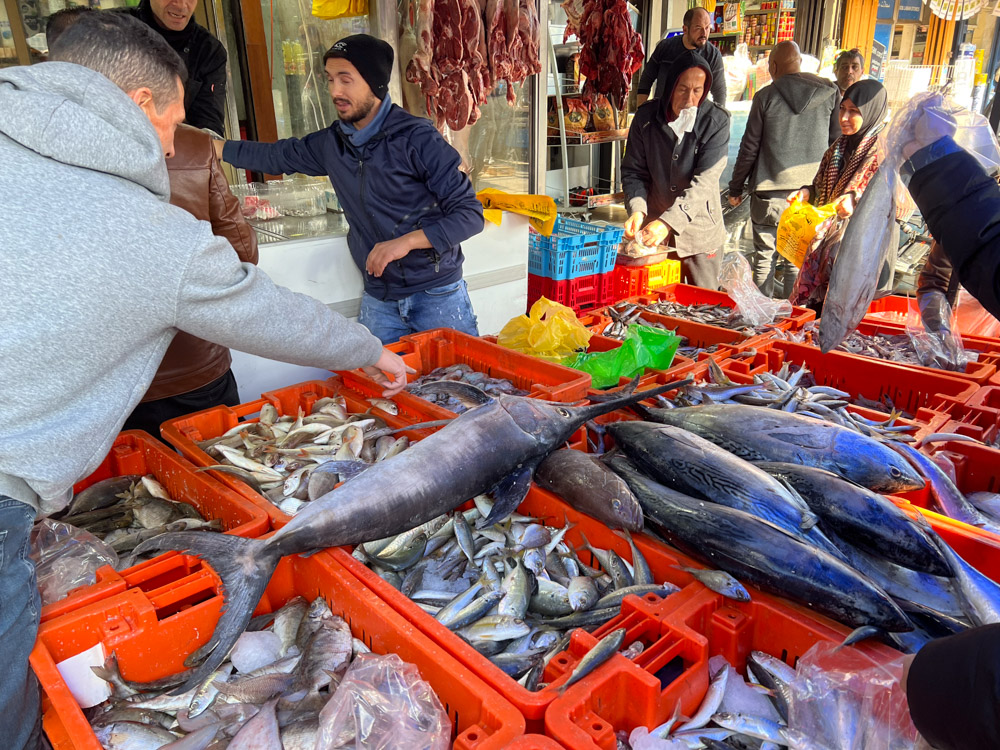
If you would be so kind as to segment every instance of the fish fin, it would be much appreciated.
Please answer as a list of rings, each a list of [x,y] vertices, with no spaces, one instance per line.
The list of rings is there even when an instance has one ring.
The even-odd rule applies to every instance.
[[[435,392],[453,396],[474,403],[479,406],[491,403],[495,400],[479,388],[469,384],[455,381],[433,381],[414,387],[411,392],[415,393],[426,392]]]
[[[280,559],[280,554],[265,541],[220,534],[208,534],[200,532],[173,532],[154,537],[135,548],[138,555],[151,550],[175,550],[196,556],[206,561],[221,579],[224,598],[223,610],[208,646],[209,653],[182,686],[172,691],[172,695],[180,695],[196,687],[221,665],[240,635],[244,632],[259,601]]]
[[[485,519],[480,519],[475,526],[480,529],[486,528],[507,518],[524,500],[530,488],[532,477],[536,464],[523,466],[500,481],[489,493],[493,497],[494,502],[489,514]]]
[[[605,391],[602,393],[593,393],[588,395],[587,399],[594,403],[602,403],[614,400],[622,396],[627,396],[633,394],[639,383],[640,377],[637,375],[627,384],[617,389]]]

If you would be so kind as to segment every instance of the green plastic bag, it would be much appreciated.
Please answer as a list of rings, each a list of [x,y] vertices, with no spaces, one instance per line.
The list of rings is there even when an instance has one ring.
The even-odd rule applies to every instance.
[[[634,324],[630,325],[621,347],[604,352],[574,354],[564,360],[562,364],[591,374],[593,388],[606,388],[618,385],[620,378],[632,378],[646,369],[669,370],[681,340],[675,332]]]

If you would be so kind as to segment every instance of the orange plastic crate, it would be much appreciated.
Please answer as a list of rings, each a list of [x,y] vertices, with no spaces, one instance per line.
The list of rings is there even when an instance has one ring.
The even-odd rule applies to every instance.
[[[736,307],[735,303],[726,293],[684,284],[673,284],[651,292],[650,295],[657,297],[661,300],[676,302],[686,305],[713,304],[719,304],[731,307]],[[775,327],[786,330],[798,331],[807,323],[816,319],[815,311],[802,307],[793,307],[792,313],[789,317],[774,321]]]
[[[515,740],[507,746],[508,750],[564,750],[564,746],[550,738],[540,734],[527,734]]]
[[[639,605],[643,600],[651,605],[662,601],[656,596],[626,598],[620,615],[591,634],[581,630],[575,631],[568,652],[555,657],[547,668],[542,681],[556,684],[539,691],[529,691],[520,685],[371,570],[353,558],[347,548],[337,548],[329,552],[366,586],[423,633],[466,666],[519,709],[527,721],[528,732],[540,731],[547,706],[558,696],[558,685],[600,637],[619,627],[629,628],[625,643],[643,640],[647,648],[634,663],[620,656],[612,660],[626,662],[622,667],[635,672],[656,671],[677,655],[674,651],[679,650],[690,656],[688,645],[670,633],[664,633]],[[550,523],[560,526],[567,520],[575,526],[565,535],[566,541],[577,548],[581,547],[583,533],[596,547],[613,549],[628,560],[632,557],[627,542],[598,521],[577,511],[551,494],[533,485],[517,512],[545,519]],[[690,561],[643,535],[635,535],[635,541],[646,558],[657,580],[669,582],[686,587],[667,599],[665,605],[702,585],[692,582],[691,576],[673,567]],[[572,687],[571,691],[586,692],[593,676],[602,672],[605,665]],[[596,567],[598,563],[585,550],[583,560]]]
[[[348,413],[365,413],[373,408],[365,399],[366,395],[359,390],[347,388],[338,376],[325,381],[311,381],[268,392],[259,399],[232,407],[220,406],[165,422],[161,427],[162,436],[196,466],[208,466],[220,463],[200,448],[198,442],[217,437],[239,424],[241,420],[249,422],[258,421],[260,409],[266,404],[271,403],[281,416],[298,414],[300,409],[306,414],[310,413],[314,402],[325,397],[344,396]],[[399,410],[396,417],[375,408],[374,413],[391,427],[398,428],[439,418],[427,402],[404,392],[393,398]],[[213,471],[208,473],[249,500],[269,516],[271,528],[278,528],[289,521],[290,517],[236,476],[228,473]],[[421,430],[398,433],[416,441],[425,432]],[[381,397],[381,388],[371,380],[370,393]]]
[[[119,434],[106,458],[92,474],[74,486],[74,492],[78,492],[98,482],[111,477],[132,474],[142,475],[151,474],[164,486],[172,498],[190,503],[208,520],[221,519],[225,533],[248,538],[260,536],[268,531],[269,523],[266,513],[239,493],[215,481],[204,473],[196,471],[191,463],[168,449],[163,443],[142,431],[127,431]],[[45,621],[71,611],[102,595],[101,577],[98,575],[97,589],[90,586],[78,588],[61,600],[47,605],[42,609],[41,620]],[[167,552],[150,561],[125,570],[120,575],[126,576],[159,560],[176,556],[177,552]],[[196,567],[200,564],[193,558],[189,558],[185,564]]]
[[[646,266],[631,266],[617,265],[614,270],[615,290],[616,298],[620,299],[645,294],[652,290],[671,284],[679,283],[681,276],[681,266],[679,261],[668,259],[657,263]]]
[[[869,307],[865,317],[866,322],[878,324],[890,324],[905,326],[908,315],[912,312],[918,313],[916,298],[894,295],[873,300]]]
[[[387,347],[401,356],[417,373],[408,376],[411,381],[438,368],[463,363],[492,377],[510,380],[517,388],[527,391],[530,397],[553,401],[571,402],[583,399],[590,385],[590,375],[558,364],[545,361],[498,345],[494,339],[474,337],[451,329],[435,329],[402,337],[399,342]],[[366,393],[381,392],[381,388],[362,370],[339,373],[346,386]],[[454,417],[454,413],[407,394],[408,398],[416,399],[430,419],[444,419]]]
[[[30,661],[43,689],[43,726],[55,750],[101,750],[100,744],[54,665],[101,642],[116,653],[122,674],[128,680],[150,681],[184,669],[183,660],[211,637],[223,603],[216,577],[207,568],[190,575],[177,557],[171,559],[176,566],[172,582],[149,592],[134,587],[41,625]],[[454,747],[463,750],[503,749],[524,732],[524,719],[514,707],[364,588],[325,552],[307,558],[289,557],[282,559],[255,613],[272,612],[298,594],[310,600],[323,595],[333,611],[349,623],[352,633],[377,653],[397,653],[400,658],[417,666],[423,678],[431,684],[453,723]]]

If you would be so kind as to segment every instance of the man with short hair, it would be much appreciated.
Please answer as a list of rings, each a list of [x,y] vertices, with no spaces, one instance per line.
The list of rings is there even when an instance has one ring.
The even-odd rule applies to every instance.
[[[787,196],[789,192],[811,181],[826,149],[840,134],[836,87],[826,79],[800,71],[801,55],[797,44],[792,41],[778,43],[768,58],[769,69],[773,83],[755,93],[729,187],[729,203],[734,206],[742,202],[745,186],[751,191],[751,221],[753,230],[754,250],[751,259],[755,283],[764,295],[774,296],[776,271],[783,277],[779,297],[787,299],[794,290],[798,268],[776,253],[776,230],[782,212],[788,207]]]
[[[834,63],[834,72],[840,97],[842,97],[848,88],[861,79],[864,74],[864,55],[856,48],[845,50],[838,54]]]
[[[364,33],[341,38],[324,56],[329,90],[340,119],[323,130],[273,143],[231,141],[215,143],[220,157],[237,167],[274,174],[297,173],[329,176],[349,224],[348,245],[354,262],[363,274],[364,284],[359,320],[386,344],[405,334],[445,326],[478,336],[476,320],[462,274],[463,256],[460,243],[484,229],[483,211],[468,178],[459,168],[462,159],[428,120],[413,116],[391,102],[388,89],[394,54],[389,44]]]
[[[211,225],[168,203],[169,183],[164,157],[173,154],[174,129],[183,119],[184,64],[163,39],[126,13],[87,12],[61,36],[50,51],[52,62],[0,70],[0,189],[6,213],[0,228],[5,270],[0,276],[0,404],[0,627],[0,647],[7,667],[0,683],[0,736],[10,750],[33,749],[39,744],[39,693],[27,661],[37,633],[40,602],[27,544],[35,515],[59,512],[70,499],[74,483],[90,474],[103,460],[124,421],[147,388],[177,330],[261,356],[329,370],[377,365],[391,395],[405,386],[406,365],[360,326],[347,321],[317,300],[280,288],[254,266],[240,262],[229,243],[213,235]]]
[[[713,101],[721,107],[726,107],[726,78],[722,55],[716,46],[709,41],[709,35],[713,27],[713,20],[708,11],[701,7],[687,9],[683,19],[683,34],[659,41],[641,75],[637,88],[637,104],[641,105],[648,99],[654,82],[656,83],[656,97],[663,97],[669,95],[665,90],[667,73],[674,61],[686,51],[694,51],[705,59],[712,77],[711,94]]]
[[[75,7],[65,8],[56,12],[49,16],[46,22],[46,44],[49,49],[53,45],[58,37],[83,14],[91,11],[90,6],[73,6]]]
[[[193,16],[198,0],[142,0],[138,6],[128,11],[162,36],[183,61],[188,72],[185,88],[184,106],[186,113],[185,123],[198,128],[207,128],[220,136],[224,136],[224,120],[227,74],[227,55],[224,47],[209,31],[195,22]]]

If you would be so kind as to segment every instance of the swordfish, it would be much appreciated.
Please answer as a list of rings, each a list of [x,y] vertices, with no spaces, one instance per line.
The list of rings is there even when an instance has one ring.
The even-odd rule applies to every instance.
[[[222,580],[225,606],[212,638],[202,652],[210,654],[173,693],[184,693],[199,684],[220,665],[249,622],[252,612],[282,556],[311,552],[331,546],[354,545],[399,534],[450,511],[475,496],[491,491],[495,501],[485,525],[504,519],[526,496],[535,467],[550,453],[561,446],[585,421],[692,382],[688,379],[595,404],[574,406],[503,394],[494,399],[468,384],[438,383],[438,390],[454,392],[461,388],[463,397],[479,404],[388,461],[377,463],[355,478],[308,504],[286,525],[265,541],[194,532],[166,533],[140,544],[135,551],[174,550],[190,553],[207,561]]]

